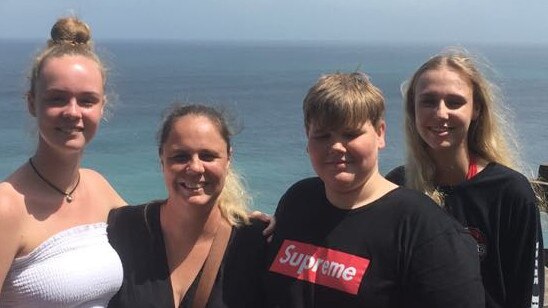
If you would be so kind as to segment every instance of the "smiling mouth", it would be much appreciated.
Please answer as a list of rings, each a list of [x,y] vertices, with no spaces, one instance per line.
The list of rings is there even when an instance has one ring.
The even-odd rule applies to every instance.
[[[197,190],[202,189],[205,187],[205,183],[200,182],[198,183],[191,183],[181,182],[180,185],[184,187],[186,189],[193,190]]]
[[[57,130],[66,134],[70,134],[83,132],[83,128],[81,127],[60,127],[62,128],[57,128]]]
[[[328,161],[327,163],[328,165],[341,166],[345,166],[351,163],[351,161],[343,160],[337,160],[335,161]]]
[[[442,126],[432,126],[428,128],[430,129],[429,130],[435,133],[440,134],[448,133],[454,129],[452,127]]]

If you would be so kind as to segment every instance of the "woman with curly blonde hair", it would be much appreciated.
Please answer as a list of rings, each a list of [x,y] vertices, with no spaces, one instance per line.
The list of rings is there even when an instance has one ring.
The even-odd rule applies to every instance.
[[[525,307],[541,305],[544,277],[538,266],[543,264],[543,247],[539,213],[534,192],[527,178],[517,171],[519,164],[516,144],[495,85],[488,81],[479,68],[479,63],[466,52],[451,50],[431,58],[416,71],[404,90],[405,129],[407,149],[407,163],[388,173],[387,178],[395,183],[424,192],[464,225],[477,242],[487,307]]]

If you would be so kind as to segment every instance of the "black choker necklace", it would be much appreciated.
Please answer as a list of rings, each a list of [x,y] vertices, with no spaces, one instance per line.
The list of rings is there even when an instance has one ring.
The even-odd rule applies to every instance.
[[[60,189],[48,180],[40,173],[34,165],[31,158],[29,158],[29,163],[32,168],[37,175],[42,180],[49,186],[61,194],[65,196],[67,202],[70,203],[74,200],[72,195],[78,186],[80,182],[80,173],[78,173],[78,176],[76,184],[71,191],[67,193],[64,191]]]

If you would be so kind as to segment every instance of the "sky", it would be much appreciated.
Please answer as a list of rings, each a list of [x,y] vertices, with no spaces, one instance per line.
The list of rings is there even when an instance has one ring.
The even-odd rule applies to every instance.
[[[480,43],[548,44],[548,0],[321,0],[81,0],[77,1],[61,0],[0,0],[0,39],[44,39],[48,37],[50,27],[58,17],[75,14],[84,20],[91,26],[96,40],[110,40],[133,39],[228,41],[342,41],[399,43],[404,42],[439,42],[455,44]]]

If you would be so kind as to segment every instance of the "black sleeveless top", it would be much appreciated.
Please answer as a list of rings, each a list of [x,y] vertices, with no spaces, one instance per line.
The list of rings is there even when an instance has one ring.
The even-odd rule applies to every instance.
[[[108,233],[109,241],[120,256],[124,270],[124,280],[121,288],[109,303],[109,307],[174,307],[173,300],[173,292],[170,280],[170,276],[160,222],[160,202],[154,202],[143,205],[122,207],[111,211],[108,220]],[[238,227],[234,227],[224,257],[206,307],[261,307],[264,296],[262,281],[265,266],[266,240],[262,234],[265,224],[259,221],[252,221],[251,225]],[[198,279],[196,279],[178,307],[191,307],[197,284]]]

